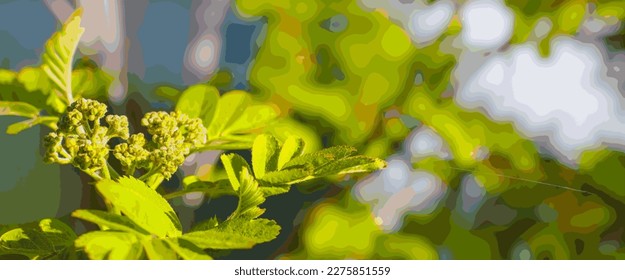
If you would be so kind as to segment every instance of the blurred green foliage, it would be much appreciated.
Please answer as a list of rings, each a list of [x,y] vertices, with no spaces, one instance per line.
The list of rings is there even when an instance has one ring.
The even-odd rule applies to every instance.
[[[453,103],[451,73],[457,63],[458,53],[449,50],[446,41],[456,38],[463,27],[456,15],[438,39],[427,45],[413,45],[407,32],[391,20],[384,9],[366,10],[356,1],[236,1],[237,10],[244,16],[263,17],[267,20],[266,34],[251,71],[251,82],[261,96],[295,112],[300,119],[317,127],[318,135],[335,143],[348,143],[363,146],[368,155],[384,157],[396,152],[399,144],[416,125],[424,125],[438,133],[449,146],[452,159],[429,157],[413,162],[413,168],[429,171],[439,176],[449,188],[447,202],[461,195],[459,184],[463,177],[470,174],[485,188],[487,201],[514,211],[515,217],[507,221],[494,221],[484,217],[482,223],[468,224],[458,221],[459,206],[446,203],[429,215],[407,215],[401,230],[391,233],[383,231],[377,224],[369,206],[356,201],[348,189],[311,207],[298,232],[299,241],[292,251],[282,254],[281,258],[370,258],[419,259],[442,258],[478,259],[624,259],[625,233],[623,223],[625,212],[624,153],[603,149],[584,152],[576,169],[540,154],[535,143],[517,132],[512,124],[493,121],[481,113],[466,110]],[[577,34],[585,17],[600,17],[609,22],[625,18],[625,3],[621,1],[520,1],[510,0],[505,3],[513,10],[515,20],[510,44],[536,42],[542,55],[549,55],[550,40],[558,36],[571,36]],[[538,36],[533,33],[540,21],[549,21],[548,33]],[[489,151],[486,159],[479,156],[480,150]]]

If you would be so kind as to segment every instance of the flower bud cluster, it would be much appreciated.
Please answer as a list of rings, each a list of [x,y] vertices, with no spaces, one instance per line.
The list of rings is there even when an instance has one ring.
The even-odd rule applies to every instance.
[[[149,161],[156,165],[159,173],[163,174],[164,178],[170,178],[193,149],[198,148],[205,144],[207,138],[206,129],[202,124],[201,120],[197,118],[190,118],[186,115],[178,112],[173,112],[169,113],[163,112],[150,112],[145,115],[141,122],[147,129],[152,138],[151,151],[148,157]]]
[[[110,121],[106,119],[109,126],[102,126],[101,121],[107,110],[106,105],[94,100],[81,98],[69,106],[65,114],[60,117],[58,124],[58,130],[47,135],[44,140],[47,148],[46,154],[44,158],[47,162],[53,162],[63,164],[72,164],[81,169],[91,174],[99,176],[105,167],[109,152],[108,141],[115,136],[124,139],[128,137],[128,119],[124,116],[115,118]]]
[[[134,175],[135,169],[144,169],[146,174],[162,174],[164,178],[169,179],[175,172],[192,150],[205,144],[207,138],[206,129],[199,118],[190,118],[184,114],[176,112],[151,112],[146,114],[140,123],[147,128],[150,138],[148,139],[141,133],[130,135],[128,120],[125,116],[111,115],[106,116],[106,105],[94,100],[79,99],[68,107],[67,111],[60,119],[58,123],[58,130],[47,135],[44,140],[47,150],[45,158],[47,162],[53,162],[63,164],[72,164],[95,177],[104,178],[108,176],[107,160],[111,149],[108,143],[111,138],[119,138],[126,141],[115,146],[112,150],[114,157],[118,159],[127,175]]]

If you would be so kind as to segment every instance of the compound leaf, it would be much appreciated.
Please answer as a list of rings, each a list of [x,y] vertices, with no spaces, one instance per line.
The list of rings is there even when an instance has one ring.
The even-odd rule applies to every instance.
[[[208,126],[213,118],[219,99],[219,93],[217,89],[211,86],[201,84],[192,86],[185,90],[180,96],[176,105],[176,111],[184,113],[193,118],[201,118],[204,126]]]
[[[248,94],[242,91],[232,91],[221,96],[217,104],[214,115],[207,129],[209,140],[217,138],[223,134],[224,130],[232,124],[244,111],[251,100]]]
[[[252,164],[254,175],[258,178],[263,178],[266,172],[276,171],[277,167],[279,152],[280,147],[278,141],[272,136],[268,134],[263,134],[256,137],[253,144],[252,149]]]
[[[90,259],[95,260],[133,260],[141,258],[143,251],[141,244],[137,235],[128,232],[108,231],[93,231],[82,235],[76,240],[75,244],[77,248],[82,248]]]
[[[0,248],[8,253],[21,254],[31,257],[39,257],[61,252],[67,248],[72,246],[76,236],[72,229],[64,223],[55,219],[44,219],[38,222],[28,223],[7,231],[0,236]]]
[[[173,260],[177,259],[177,255],[175,251],[169,246],[168,242],[163,239],[144,238],[141,242],[148,258],[148,259],[153,260]]]
[[[211,260],[212,258],[201,249],[199,248],[193,243],[185,239],[179,238],[173,239],[164,239],[168,244],[171,249],[176,252],[176,254],[185,260]]]
[[[241,217],[245,217],[252,219],[261,215],[265,210],[257,207],[265,201],[263,194],[260,190],[257,182],[249,172],[249,169],[245,168],[239,174],[240,187],[238,191],[239,201],[236,209],[228,219],[232,219]]]
[[[32,127],[39,124],[43,124],[53,129],[57,128],[58,117],[50,116],[38,116],[30,119],[11,124],[7,127],[6,134],[17,134],[24,130]]]
[[[133,233],[140,235],[150,235],[147,231],[136,224],[131,220],[127,217],[118,215],[103,211],[97,210],[90,210],[80,209],[73,212],[71,216],[81,219],[94,223],[102,227],[106,227],[113,230],[117,230],[126,232]]]
[[[197,178],[197,176],[186,176],[183,181],[184,187],[182,190],[177,191],[167,194],[163,196],[165,199],[169,199],[181,196],[189,193],[200,192],[211,198],[216,198],[227,195],[235,195],[237,194],[233,189],[229,180],[221,180],[214,182],[206,181],[202,181]]]
[[[304,149],[305,144],[303,140],[299,137],[289,136],[285,141],[281,148],[277,164],[277,170],[281,170],[287,162],[296,157],[300,156]]]
[[[363,156],[352,156],[354,157],[343,158],[329,163],[315,170],[314,175],[318,177],[322,177],[332,175],[348,174],[352,173],[369,172],[377,170],[386,167],[386,162],[380,159]]]
[[[241,184],[239,176],[243,170],[248,170],[249,174],[249,166],[245,159],[240,156],[236,154],[224,154],[220,157],[224,166],[226,173],[234,191],[238,191]]]
[[[29,104],[24,102],[12,101],[0,101],[0,115],[5,115],[20,116],[29,118],[33,118],[39,115],[39,109]]]
[[[104,180],[97,183],[96,187],[103,197],[111,203],[132,221],[149,232],[160,237],[175,237],[181,235],[181,226],[176,214],[166,200],[154,190],[149,187],[143,182],[137,179],[129,177],[121,177],[118,182],[111,180]]]
[[[269,185],[271,186],[276,185],[289,184],[288,185],[297,183],[311,179],[313,179],[313,169],[308,166],[303,167],[299,168],[286,169],[267,173],[260,181],[263,182],[263,185]]]
[[[52,105],[56,108],[59,106],[54,104],[60,99],[67,105],[73,102],[71,77],[72,79],[72,67],[73,59],[78,43],[85,29],[80,26],[82,9],[77,9],[62,26],[61,30],[53,34],[50,39],[46,42],[44,52],[42,55],[42,68],[52,82],[55,94],[50,96],[47,104]]]
[[[247,106],[240,116],[230,125],[225,128],[223,132],[225,134],[242,133],[259,128],[265,125],[274,119],[278,116],[277,110],[273,106],[266,104],[255,104],[253,105]]]
[[[270,241],[276,238],[280,231],[280,227],[275,221],[266,219],[258,219],[250,220],[243,218],[239,218],[226,221],[213,229],[202,231],[196,231],[183,235],[180,239],[185,239],[193,243],[197,246],[204,249],[247,249],[252,247],[256,244]]]
[[[356,152],[355,148],[347,146],[336,146],[328,148],[315,152],[303,155],[295,158],[287,162],[283,167],[283,169],[295,167],[306,166],[316,169],[330,162],[351,156]]]

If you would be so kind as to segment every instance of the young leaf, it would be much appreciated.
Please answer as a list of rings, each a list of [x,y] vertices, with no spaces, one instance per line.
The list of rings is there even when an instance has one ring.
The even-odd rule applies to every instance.
[[[51,38],[46,43],[44,52],[42,58],[43,63],[41,67],[45,71],[49,78],[53,83],[56,94],[54,96],[62,101],[67,105],[71,104],[73,100],[71,79],[73,58],[80,38],[84,32],[84,28],[80,27],[82,9],[77,9],[68,19],[63,25],[61,30],[53,34]],[[54,103],[54,99],[48,98],[49,103]]]
[[[196,179],[194,182],[189,183],[185,182],[185,187],[181,190],[164,195],[162,196],[166,199],[170,199],[184,195],[190,193],[199,192],[203,193],[207,196],[212,198],[216,198],[227,195],[236,195],[237,193],[233,191],[233,189],[229,180],[220,180],[216,182],[200,181]],[[186,182],[188,178],[197,176],[188,176],[185,179]]]
[[[252,247],[256,244],[271,241],[279,234],[280,228],[274,220],[260,219],[251,220],[239,218],[227,221],[221,224],[216,228],[203,231],[196,231],[188,233],[179,238],[193,242],[197,246],[204,249],[247,249]]]
[[[281,170],[287,162],[296,157],[300,156],[303,152],[305,143],[301,138],[290,136],[285,141],[281,148],[278,160],[277,166],[277,170]]]
[[[162,239],[149,238],[145,238],[141,240],[141,245],[142,243],[144,248],[147,255],[148,259],[153,260],[173,260],[177,259],[176,253],[169,245],[166,241]]]
[[[60,252],[71,246],[76,238],[76,236],[72,229],[64,223],[55,219],[44,219],[40,221],[22,225],[16,228],[10,230],[4,233],[0,237],[0,248],[8,253],[21,254],[33,257],[48,255]]]
[[[0,115],[5,115],[20,116],[29,118],[33,118],[39,115],[40,110],[33,106],[29,104],[24,102],[0,101]]]
[[[177,238],[173,239],[169,237],[168,239],[164,239],[172,250],[176,252],[178,256],[185,260],[211,260],[212,258],[199,248],[191,242],[181,238]]]
[[[235,232],[242,236],[248,237],[256,243],[262,243],[270,241],[276,238],[279,233],[281,228],[274,220],[264,219],[255,219],[250,221],[245,219],[236,219],[227,221],[220,225],[220,229],[224,232],[235,234]]]
[[[308,166],[304,166],[306,167],[286,169],[267,173],[260,181],[264,184],[261,185],[269,185],[269,186],[286,184],[288,185],[297,183],[311,179],[313,179],[313,170]]]
[[[58,117],[50,116],[37,116],[37,117],[12,124],[7,127],[6,134],[17,134],[24,130],[32,127],[39,124],[43,124],[53,129],[57,128]]]
[[[279,153],[279,144],[277,140],[272,136],[267,134],[263,134],[256,137],[253,144],[252,149],[252,165],[255,177],[259,178],[263,178],[266,172],[276,171]]]
[[[354,156],[351,157],[340,159],[329,163],[315,170],[314,175],[318,177],[321,177],[338,174],[344,174],[364,172],[369,172],[377,170],[386,167],[386,162],[380,159],[363,156]]]
[[[207,129],[209,140],[217,138],[222,135],[224,129],[233,123],[242,113],[250,102],[250,98],[248,94],[242,91],[232,91],[221,96],[219,100],[210,124]]]
[[[253,140],[247,141],[225,141],[221,139],[217,141],[213,141],[195,150],[197,152],[213,150],[243,150],[250,149],[252,146]]]
[[[260,186],[259,188],[265,198],[266,197],[287,193],[290,189],[290,185],[274,185],[270,186]]]
[[[229,180],[231,184],[234,191],[237,192],[241,184],[239,177],[242,171],[247,169],[249,174],[249,166],[247,162],[240,156],[236,154],[224,154],[220,157],[223,164]]]
[[[186,240],[192,243],[196,246],[203,249],[248,249],[253,247],[255,243],[252,239],[237,232],[227,232],[222,229],[210,229],[212,230],[196,231],[185,234],[178,238]]]
[[[132,233],[139,235],[149,235],[149,233],[144,229],[137,225],[128,218],[124,216],[116,215],[108,212],[97,210],[88,210],[80,209],[73,212],[71,216],[81,219],[94,223],[102,227],[102,226],[107,227],[113,230],[117,230]]]
[[[283,169],[306,166],[316,169],[330,162],[340,159],[348,157],[352,155],[356,152],[355,148],[347,146],[335,146],[315,152],[297,157],[291,160],[284,165]]]
[[[239,179],[240,183],[239,194],[239,201],[236,209],[228,219],[243,217],[247,217],[249,219],[255,218],[261,215],[265,210],[257,207],[265,201],[264,197],[258,186],[258,182],[254,178],[249,172],[249,169],[245,168],[240,173]]]
[[[219,92],[215,87],[199,84],[190,87],[183,92],[177,102],[175,110],[186,114],[191,118],[201,118],[204,126],[208,126],[213,118],[214,113],[218,103],[219,97]]]
[[[75,244],[77,248],[82,248],[91,260],[134,260],[138,259],[142,256],[143,250],[138,238],[135,234],[125,232],[109,231],[93,231],[82,235],[76,240]]]
[[[149,232],[160,237],[175,237],[181,235],[181,226],[176,214],[166,200],[143,182],[137,179],[128,177],[121,177],[118,182],[111,180],[104,180],[97,183],[96,188],[102,195],[106,199],[111,203],[132,221]]]
[[[241,133],[256,129],[261,127],[265,125],[278,116],[277,110],[273,106],[266,104],[254,104],[256,105],[251,105],[246,108],[241,115],[237,117],[235,121],[230,125],[224,128],[223,134]]]

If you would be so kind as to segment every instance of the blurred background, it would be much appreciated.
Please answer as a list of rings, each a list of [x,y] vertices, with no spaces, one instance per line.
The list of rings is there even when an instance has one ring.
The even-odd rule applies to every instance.
[[[231,1],[109,0],[0,0],[0,90],[14,89],[15,83],[3,78],[2,71],[15,71],[19,81],[32,86],[20,89],[26,95],[47,86],[29,66],[38,64],[45,41],[76,7],[83,7],[83,34],[75,67],[74,84],[86,97],[108,100],[115,113],[123,113],[136,122],[145,111],[172,108],[181,92],[190,85],[204,82],[224,92],[236,89],[249,91],[259,100],[276,104],[282,118],[267,128],[277,135],[295,134],[305,139],[309,151],[332,145],[349,144],[368,155],[387,159],[389,167],[369,175],[324,180],[296,186],[287,195],[272,197],[265,203],[266,217],[276,219],[283,229],[278,239],[246,251],[232,251],[221,258],[248,259],[625,259],[625,30],[625,1],[617,0],[429,0],[328,0],[324,1],[250,0]],[[18,117],[4,117],[0,119],[0,224],[23,223],[46,217],[63,217],[91,201],[91,186],[71,167],[43,164],[40,140],[49,130],[39,126],[12,136],[4,132]],[[236,199],[207,200],[191,193],[173,204],[186,226],[236,206]],[[185,174],[210,178],[222,168],[215,162],[220,152],[207,152],[192,156],[166,186],[174,189]]]

